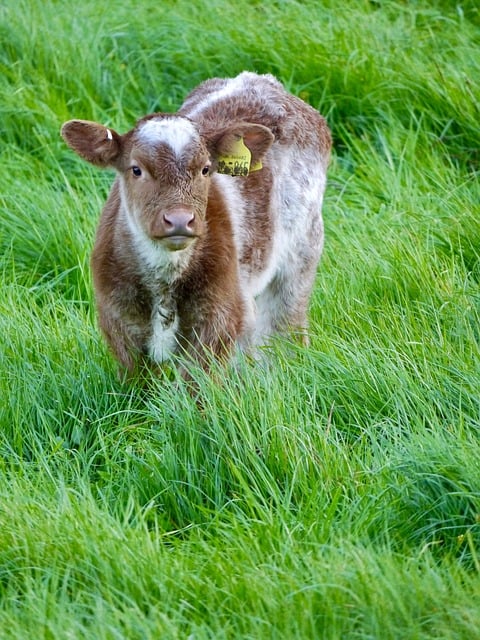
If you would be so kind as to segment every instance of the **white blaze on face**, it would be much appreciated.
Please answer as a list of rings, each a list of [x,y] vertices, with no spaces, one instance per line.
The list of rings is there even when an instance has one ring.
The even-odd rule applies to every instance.
[[[177,117],[163,117],[149,119],[141,125],[138,132],[138,137],[140,141],[148,144],[165,144],[169,146],[177,157],[180,157],[187,145],[194,141],[199,139],[199,135],[194,125],[188,119]]]

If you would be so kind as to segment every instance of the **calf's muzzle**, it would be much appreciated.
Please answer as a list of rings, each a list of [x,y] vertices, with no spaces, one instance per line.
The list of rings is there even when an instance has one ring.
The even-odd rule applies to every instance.
[[[192,210],[187,207],[179,207],[169,210],[159,215],[152,225],[151,230],[151,235],[154,240],[159,240],[168,250],[180,250],[185,248],[193,242],[197,237],[195,221],[195,216]]]

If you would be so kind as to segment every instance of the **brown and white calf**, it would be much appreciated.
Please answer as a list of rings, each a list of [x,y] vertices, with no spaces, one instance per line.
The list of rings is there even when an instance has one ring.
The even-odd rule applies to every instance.
[[[245,72],[233,79],[209,79],[193,91],[176,114],[157,113],[140,119],[132,130],[122,135],[100,124],[75,119],[63,124],[62,134],[68,145],[84,159],[98,166],[115,168],[117,175],[101,217],[92,258],[92,268],[100,325],[115,356],[129,371],[145,361],[159,364],[178,352],[186,354],[205,366],[209,356],[226,357],[236,344],[246,349],[265,344],[273,334],[295,331],[305,335],[307,306],[323,244],[322,204],[331,145],[329,129],[317,111],[286,91],[273,76]]]

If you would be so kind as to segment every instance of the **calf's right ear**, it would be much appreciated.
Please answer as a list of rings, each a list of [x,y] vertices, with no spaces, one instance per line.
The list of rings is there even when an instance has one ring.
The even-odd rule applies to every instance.
[[[63,124],[61,130],[61,134],[67,144],[81,157],[92,164],[103,167],[115,165],[118,158],[121,152],[121,136],[113,130],[94,122],[82,120],[71,120]]]

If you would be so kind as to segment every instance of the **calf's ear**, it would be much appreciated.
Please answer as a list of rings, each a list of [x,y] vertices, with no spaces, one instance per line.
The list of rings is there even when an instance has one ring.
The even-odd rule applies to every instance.
[[[238,145],[240,139],[250,151],[251,157],[251,167],[258,165],[274,141],[274,136],[268,128],[262,125],[245,122],[241,122],[233,124],[227,128],[219,132],[214,132],[207,136],[207,144],[215,158],[234,157],[238,151]]]
[[[63,124],[61,130],[61,134],[67,144],[81,157],[92,164],[103,167],[114,166],[120,155],[121,151],[121,136],[113,130],[94,122],[82,120],[71,120]]]

